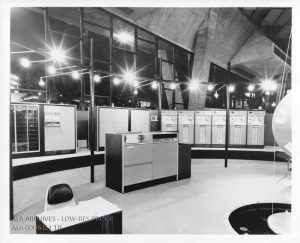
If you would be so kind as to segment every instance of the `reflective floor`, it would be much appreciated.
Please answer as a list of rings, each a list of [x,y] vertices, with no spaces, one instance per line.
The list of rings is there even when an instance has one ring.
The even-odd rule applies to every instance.
[[[96,182],[92,184],[88,183],[89,177],[89,170],[85,168],[59,172],[15,182],[15,194],[21,201],[27,190],[35,191],[36,200],[31,198],[31,204],[24,209],[19,208],[16,218],[11,224],[11,233],[34,233],[34,227],[26,229],[20,226],[36,224],[31,220],[25,220],[27,216],[33,216],[43,211],[45,186],[51,181],[55,180],[59,182],[66,181],[73,188],[76,201],[85,200],[100,196],[116,204],[123,209],[123,233],[132,234],[237,234],[230,225],[228,218],[232,210],[247,204],[261,202],[275,202],[290,203],[291,197],[291,188],[289,179],[280,180],[286,174],[286,164],[278,162],[242,160],[229,160],[228,168],[224,168],[224,160],[214,159],[198,159],[192,161],[192,178],[160,185],[124,194],[116,192],[104,186],[104,165],[96,166]],[[27,184],[32,187],[26,189]]]

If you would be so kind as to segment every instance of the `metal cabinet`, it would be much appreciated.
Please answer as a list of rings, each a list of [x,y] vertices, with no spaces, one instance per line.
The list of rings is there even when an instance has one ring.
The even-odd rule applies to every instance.
[[[179,143],[190,144],[194,144],[194,111],[178,111],[178,121],[179,139]]]
[[[178,131],[177,120],[177,111],[173,110],[162,110],[161,113],[161,131]]]
[[[226,125],[226,111],[224,110],[215,110],[217,111],[212,111],[212,146],[224,146],[225,144]]]
[[[131,132],[149,132],[150,130],[150,110],[138,109],[130,109],[130,122]]]
[[[195,144],[200,145],[206,146],[210,146],[211,144],[211,132],[212,134],[211,128],[212,130],[211,121],[212,111],[209,111],[204,110],[200,111],[195,111]]]
[[[264,127],[265,111],[256,111],[252,110],[254,111],[248,111],[248,118],[247,137],[247,147],[264,147]]]
[[[247,122],[247,111],[243,110],[230,110],[229,116],[230,114],[229,123],[230,127],[229,132],[229,145],[232,147],[244,147],[246,144],[246,134],[247,126],[246,128]]]

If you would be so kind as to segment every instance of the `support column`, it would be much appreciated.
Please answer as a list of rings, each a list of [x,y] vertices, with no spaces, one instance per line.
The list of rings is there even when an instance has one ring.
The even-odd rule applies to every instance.
[[[205,102],[207,89],[207,85],[209,77],[210,63],[211,56],[212,44],[215,34],[215,30],[217,19],[217,14],[211,10],[210,10],[205,21],[198,30],[196,34],[196,39],[194,55],[194,59],[192,71],[192,79],[199,80],[202,84],[200,85],[198,90],[194,91],[190,91],[189,102],[188,109],[201,109],[205,107]]]

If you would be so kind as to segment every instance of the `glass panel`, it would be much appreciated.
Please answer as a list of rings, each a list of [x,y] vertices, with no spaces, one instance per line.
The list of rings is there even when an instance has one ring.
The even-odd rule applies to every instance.
[[[30,10],[23,8],[11,8],[11,18],[10,25],[11,23],[10,30],[11,30],[10,34],[11,42],[15,42],[23,46],[31,48],[36,50],[40,48],[44,49],[44,21],[43,12],[37,9],[38,8],[33,8]]]
[[[154,72],[156,71],[155,66],[155,56],[142,51],[137,51],[137,70],[145,71]]]
[[[10,122],[11,132],[10,137],[11,135],[12,151],[12,152],[16,152],[16,148],[15,133],[15,110],[14,105],[11,105],[11,117]]]
[[[119,20],[114,18],[113,21],[113,45],[120,48],[128,50],[134,51],[135,47],[135,38],[134,27],[127,24]]]
[[[155,44],[150,43],[145,41],[139,40],[137,41],[138,47],[138,49],[141,51],[146,52],[144,53],[155,55],[156,51],[155,48]]]
[[[36,107],[28,107],[28,131],[29,139],[28,137],[29,143],[29,151],[35,151],[39,150],[39,136],[38,119],[38,108]]]
[[[85,49],[85,57],[89,58],[90,56],[90,38],[93,37],[94,39],[94,59],[97,60],[104,61],[109,63],[110,61],[110,31],[102,28],[97,27],[92,25],[86,24],[85,27],[86,31],[85,38],[86,36],[85,46],[84,51]]]
[[[162,76],[163,80],[173,80],[173,64],[171,64],[166,62],[162,62]]]
[[[138,37],[142,37],[141,38],[149,40],[155,42],[155,36],[152,35],[140,29],[137,29],[137,31]]]
[[[176,70],[177,71],[176,74],[180,80],[184,80],[187,79],[188,75],[188,69],[189,65],[188,64],[189,60],[189,56],[188,52],[185,51],[179,48],[176,48],[175,56]]]
[[[49,7],[48,9],[49,23],[49,29],[52,30],[71,35],[75,36],[80,37],[80,9],[78,8],[58,7],[60,8],[54,7]]]
[[[164,41],[159,39],[158,42],[158,55],[159,59],[160,57],[164,60],[171,62],[174,62],[173,49],[173,45],[170,44]]]
[[[27,117],[27,107],[22,105],[17,105],[16,108],[16,125],[17,145],[17,152],[24,152],[28,151],[29,147],[28,146],[28,142]]]
[[[128,53],[130,52],[120,50],[118,49],[114,49],[113,52],[113,72],[122,73],[128,69],[129,70],[131,70],[134,64],[134,57],[133,53]]]
[[[100,81],[94,81],[94,94],[100,96],[109,96],[110,94],[110,76],[106,74],[96,73],[94,74],[100,76]],[[86,94],[89,95],[90,95],[90,80],[89,75],[86,75],[84,80],[86,85],[85,88]]]
[[[101,10],[96,8],[84,8],[84,20],[93,23],[106,27],[110,28],[110,16]]]
[[[79,40],[72,38],[70,38],[58,33],[51,33],[49,45],[49,53],[50,51],[50,54],[52,49],[60,49],[64,54],[64,61],[59,64],[62,66],[70,66],[70,64],[77,64],[77,66],[80,62],[80,44]]]

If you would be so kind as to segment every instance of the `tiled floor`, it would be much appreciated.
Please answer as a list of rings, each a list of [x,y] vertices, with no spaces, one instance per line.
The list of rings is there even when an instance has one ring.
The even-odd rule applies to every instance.
[[[237,160],[229,160],[229,167],[224,169],[224,160],[210,159],[192,160],[192,178],[169,183],[124,194],[119,193],[104,187],[104,166],[98,166],[97,171],[96,183],[92,184],[88,183],[74,186],[74,192],[76,201],[89,199],[100,196],[116,204],[123,209],[123,233],[132,234],[226,234],[235,234],[227,220],[229,213],[235,208],[244,204],[256,202],[291,202],[291,192],[290,181],[286,179],[279,181],[286,173],[286,164],[263,161]],[[16,215],[18,219],[22,219],[26,216],[33,216],[43,211],[43,200],[40,200],[29,207],[21,211]],[[78,169],[65,172],[70,177],[77,178],[81,176],[88,177],[88,169],[78,176]],[[14,228],[11,233],[34,233],[34,230],[22,230]],[[12,226],[18,226],[26,224],[34,224],[34,222],[25,222],[21,220],[17,222],[13,221]],[[26,193],[23,189],[18,193]],[[45,180],[45,175],[39,178]]]

